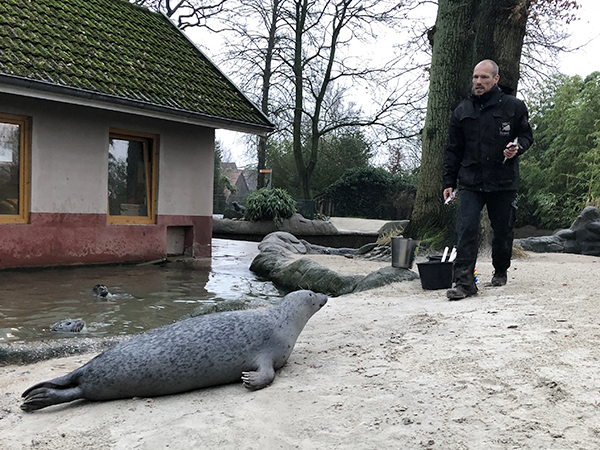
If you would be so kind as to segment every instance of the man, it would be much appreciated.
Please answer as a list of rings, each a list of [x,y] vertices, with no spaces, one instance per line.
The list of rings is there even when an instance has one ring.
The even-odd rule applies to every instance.
[[[497,84],[500,78],[497,64],[490,60],[484,60],[476,65],[473,73],[471,94],[454,111],[451,117],[449,140],[444,159],[444,200],[454,201],[457,183],[460,187],[460,227],[454,271],[455,275],[455,287],[447,291],[447,297],[451,300],[458,300],[477,294],[474,276],[479,240],[479,219],[482,209],[486,205],[493,230],[492,257],[494,272],[491,284],[496,287],[507,283],[507,271],[511,262],[518,184],[518,156],[524,153],[533,143],[533,133],[528,121],[528,111],[524,102],[504,92]]]

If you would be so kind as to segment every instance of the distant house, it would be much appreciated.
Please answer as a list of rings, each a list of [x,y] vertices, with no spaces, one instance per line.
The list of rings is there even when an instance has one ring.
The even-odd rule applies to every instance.
[[[10,0],[0,2],[0,268],[71,264],[146,261],[183,253],[197,257],[211,256],[214,129],[221,128],[261,135],[274,129],[270,122],[166,17],[122,0]]]
[[[238,169],[235,162],[222,162],[221,165],[223,172],[229,179],[232,185],[236,187],[237,191],[233,194],[229,189],[225,188],[224,194],[227,203],[230,204],[234,201],[240,202],[243,201],[250,191],[257,188],[251,189],[247,180],[248,175],[252,171],[244,169]]]

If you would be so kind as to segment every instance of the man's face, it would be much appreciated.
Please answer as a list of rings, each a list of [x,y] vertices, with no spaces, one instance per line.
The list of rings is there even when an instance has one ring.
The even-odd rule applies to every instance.
[[[477,65],[474,70],[473,75],[472,81],[473,85],[473,91],[475,95],[480,96],[491,90],[495,86],[499,80],[499,75],[493,76],[493,68],[491,64],[483,62]]]

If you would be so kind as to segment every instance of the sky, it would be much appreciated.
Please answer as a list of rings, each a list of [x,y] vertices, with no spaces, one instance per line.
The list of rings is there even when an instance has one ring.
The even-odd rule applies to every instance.
[[[574,48],[590,42],[582,48],[572,53],[565,54],[560,57],[560,71],[568,75],[579,75],[584,77],[595,71],[600,70],[600,27],[598,24],[600,20],[600,0],[576,0],[582,6],[577,12],[578,20],[570,24],[568,30],[572,34],[568,44]]]
[[[568,25],[567,31],[572,35],[566,43],[569,48],[578,49],[568,53],[560,55],[558,63],[559,71],[570,76],[577,75],[584,77],[595,71],[600,71],[600,0],[576,0],[580,7],[576,12],[577,20]],[[231,160],[235,161],[240,168],[253,163],[252,157],[246,155],[244,149],[247,144],[243,142],[243,134],[217,129],[216,137],[222,144],[226,151],[231,154]],[[432,18],[432,25],[436,19]]]

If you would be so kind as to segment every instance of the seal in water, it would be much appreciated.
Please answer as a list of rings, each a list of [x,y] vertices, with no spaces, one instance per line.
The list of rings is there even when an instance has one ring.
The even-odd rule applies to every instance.
[[[21,407],[24,411],[31,411],[77,399],[100,400],[166,395],[242,380],[245,387],[251,390],[261,389],[269,385],[274,379],[275,371],[284,365],[291,353],[297,339],[308,320],[327,302],[327,296],[304,290],[287,294],[280,304],[266,309],[225,312],[191,318],[144,333],[119,344],[97,356],[83,366],[65,376],[37,384],[25,391],[22,395],[25,399]]]
[[[51,331],[56,332],[79,332],[83,330],[86,325],[84,319],[78,318],[80,319],[67,319],[56,323],[51,326]]]
[[[106,297],[109,295],[109,291],[107,287],[105,285],[97,284],[92,288],[93,293],[99,297]]]

